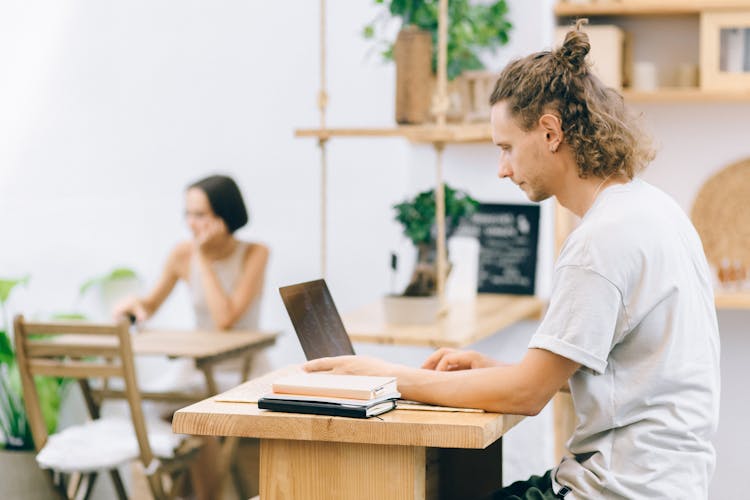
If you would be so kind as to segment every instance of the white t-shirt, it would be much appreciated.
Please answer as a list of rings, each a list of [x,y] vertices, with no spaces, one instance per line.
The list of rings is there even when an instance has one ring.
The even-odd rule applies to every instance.
[[[579,225],[569,236],[557,261],[549,309],[528,347],[546,349],[583,365],[570,379],[571,393],[579,422],[568,444],[570,454],[553,471],[555,491],[566,485],[572,490],[565,499],[592,498],[661,499],[705,499],[714,468],[715,454],[710,440],[717,427],[719,402],[719,338],[710,273],[700,240],[688,218],[672,198],[638,178],[626,184],[612,186],[602,191]]]

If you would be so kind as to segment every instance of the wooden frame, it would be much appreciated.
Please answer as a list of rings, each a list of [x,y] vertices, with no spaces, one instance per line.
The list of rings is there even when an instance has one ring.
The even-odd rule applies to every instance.
[[[713,11],[701,12],[700,29],[700,84],[702,89],[712,91],[720,90],[745,91],[750,90],[750,67],[740,72],[722,71],[720,67],[721,49],[721,30],[735,28],[750,29],[750,9],[717,12]]]
[[[133,354],[128,326],[124,321],[116,324],[64,323],[27,322],[20,314],[14,318],[14,335],[17,359],[25,404],[36,452],[41,451],[49,438],[42,414],[39,396],[34,379],[34,375],[46,375],[78,379],[90,418],[98,419],[100,415],[100,403],[93,397],[89,382],[89,378],[101,378],[118,377],[124,380],[126,397],[139,449],[139,459],[148,473],[148,481],[152,494],[158,500],[172,495],[165,491],[163,479],[167,477],[171,479],[172,489],[186,478],[188,461],[193,458],[198,448],[196,440],[186,440],[175,453],[175,459],[161,460],[156,458],[149,443],[133,363]],[[97,476],[97,472],[65,475],[47,471],[49,480],[61,498],[88,498],[93,488]],[[123,483],[115,467],[109,470],[118,498],[127,499]]]

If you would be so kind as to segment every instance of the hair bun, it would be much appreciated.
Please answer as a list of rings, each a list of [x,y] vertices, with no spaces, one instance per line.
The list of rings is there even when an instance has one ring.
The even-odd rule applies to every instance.
[[[586,74],[588,68],[585,59],[591,48],[588,35],[581,30],[582,25],[588,23],[588,19],[579,19],[576,23],[575,29],[568,32],[565,37],[563,44],[556,52],[557,57],[576,75]]]

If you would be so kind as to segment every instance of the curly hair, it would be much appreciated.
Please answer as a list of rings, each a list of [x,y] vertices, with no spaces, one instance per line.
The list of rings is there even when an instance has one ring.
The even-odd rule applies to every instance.
[[[636,125],[634,117],[626,110],[622,96],[615,90],[606,86],[592,73],[585,59],[590,49],[589,37],[580,29],[587,19],[579,19],[574,30],[568,32],[561,47],[555,50],[538,52],[512,62],[503,70],[490,97],[491,106],[502,101],[508,103],[511,115],[522,129],[528,131],[536,127],[541,116],[546,113],[557,114],[561,120],[564,139],[573,150],[581,179],[591,176],[606,177],[620,172],[631,179],[653,159],[654,155],[650,138]]]

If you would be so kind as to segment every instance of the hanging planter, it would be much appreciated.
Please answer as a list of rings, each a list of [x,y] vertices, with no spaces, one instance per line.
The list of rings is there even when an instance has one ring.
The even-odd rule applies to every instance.
[[[396,122],[400,124],[420,124],[426,122],[430,114],[432,79],[431,61],[432,57],[432,36],[430,32],[411,25],[400,30],[393,49],[393,54],[396,65],[396,101],[395,106]]]
[[[367,39],[374,40],[385,60],[396,60],[396,121],[401,124],[418,124],[432,121],[431,110],[437,70],[437,48],[439,20],[439,0],[375,0],[377,4],[382,4],[385,12],[381,12],[373,22],[364,27],[363,35]],[[447,28],[447,62],[446,71],[449,82],[448,94],[450,99],[448,113],[448,121],[460,121],[464,119],[464,110],[470,103],[462,101],[461,83],[452,82],[463,73],[470,70],[482,70],[484,66],[479,56],[482,51],[493,51],[507,43],[512,26],[508,19],[508,8],[506,0],[499,0],[489,3],[474,3],[470,0],[452,0],[448,3]],[[402,28],[394,43],[387,39],[390,32],[388,25],[394,19],[400,21]]]

